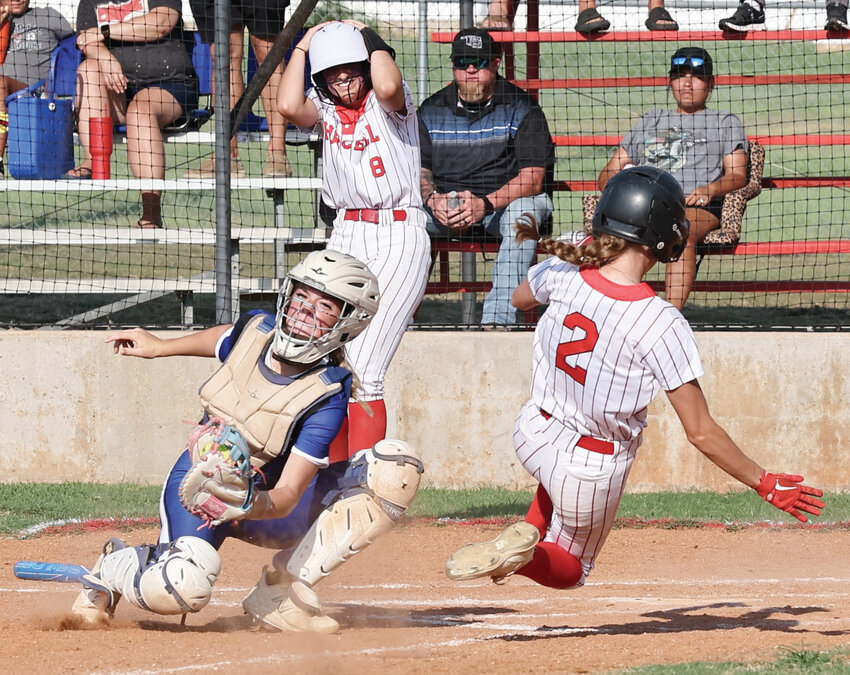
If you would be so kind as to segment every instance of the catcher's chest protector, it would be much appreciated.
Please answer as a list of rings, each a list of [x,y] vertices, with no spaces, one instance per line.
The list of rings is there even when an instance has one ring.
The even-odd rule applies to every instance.
[[[248,323],[222,366],[201,387],[199,392],[203,406],[209,415],[222,417],[226,423],[233,425],[244,437],[250,449],[253,465],[259,468],[279,455],[286,446],[295,422],[316,403],[340,391],[342,384],[327,371],[347,373],[343,368],[322,369],[305,375],[284,386],[270,382],[260,371],[258,363],[265,346],[272,340],[272,333],[260,330],[258,326],[264,319],[260,316]]]

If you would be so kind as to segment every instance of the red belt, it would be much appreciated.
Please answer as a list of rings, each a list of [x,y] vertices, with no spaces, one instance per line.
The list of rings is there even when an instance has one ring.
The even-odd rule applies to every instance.
[[[576,444],[577,446],[589,451],[607,455],[614,455],[614,443],[586,436],[582,436]],[[551,414],[541,409],[540,410],[541,415],[547,420],[551,419]]]
[[[376,224],[379,222],[379,210],[375,209],[347,209],[344,214],[344,220],[351,221],[358,221]],[[392,210],[394,222],[402,221],[406,220],[407,215],[405,210]]]

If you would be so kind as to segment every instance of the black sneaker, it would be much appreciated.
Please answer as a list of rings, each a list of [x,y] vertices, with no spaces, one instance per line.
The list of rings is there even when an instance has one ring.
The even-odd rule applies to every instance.
[[[825,30],[830,31],[847,31],[850,27],[847,21],[847,7],[841,5],[837,3],[829,3],[826,8],[827,12],[827,20],[825,26]]]
[[[748,3],[741,1],[735,13],[730,17],[720,20],[719,25],[720,29],[726,31],[746,32],[753,24],[765,24],[765,15],[763,5],[756,9]]]

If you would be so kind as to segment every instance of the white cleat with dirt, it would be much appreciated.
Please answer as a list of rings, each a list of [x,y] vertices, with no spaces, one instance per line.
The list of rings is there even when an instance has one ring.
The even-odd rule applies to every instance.
[[[469,544],[457,550],[446,562],[446,573],[449,578],[456,581],[490,576],[497,583],[516,572],[531,560],[540,537],[538,528],[522,520],[505,528],[496,539],[486,542]]]

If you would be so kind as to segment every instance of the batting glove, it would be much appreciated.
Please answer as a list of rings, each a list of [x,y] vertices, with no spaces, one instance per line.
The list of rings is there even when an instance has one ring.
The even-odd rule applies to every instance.
[[[804,511],[813,515],[820,515],[822,508],[826,505],[823,501],[817,498],[823,495],[822,490],[805,485],[800,484],[803,480],[803,476],[784,474],[776,474],[765,471],[762,476],[759,484],[753,488],[763,499],[778,508],[790,514],[802,522],[808,522],[808,518],[799,511]]]

